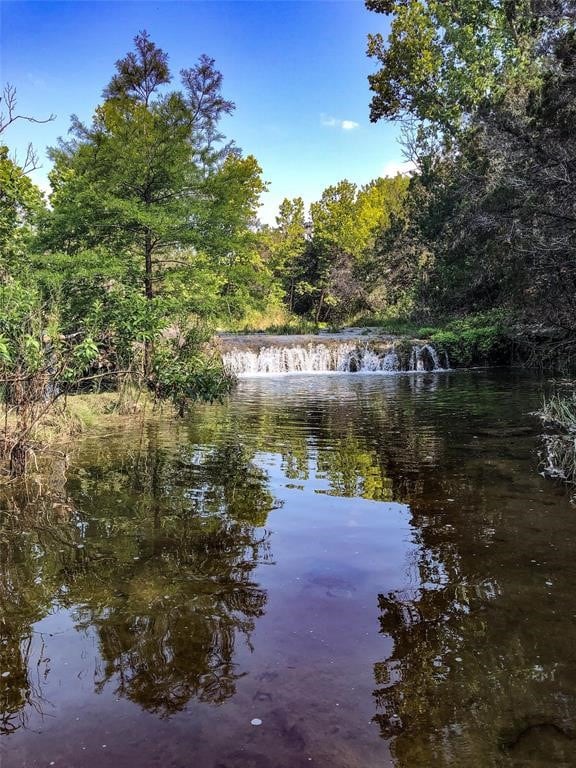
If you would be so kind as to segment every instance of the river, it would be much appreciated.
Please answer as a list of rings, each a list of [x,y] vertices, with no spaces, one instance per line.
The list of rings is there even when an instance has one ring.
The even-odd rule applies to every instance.
[[[151,768],[463,768],[576,766],[576,513],[565,488],[538,475],[539,423],[530,413],[539,405],[543,382],[523,371],[495,370],[382,374],[347,374],[246,378],[225,405],[197,406],[184,422],[155,418],[107,433],[91,432],[75,449],[66,481],[54,475],[44,486],[2,495],[0,515],[0,768],[78,767]]]

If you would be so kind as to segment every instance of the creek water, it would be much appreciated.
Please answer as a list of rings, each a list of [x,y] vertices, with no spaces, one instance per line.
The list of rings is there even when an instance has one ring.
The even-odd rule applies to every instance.
[[[0,768],[75,767],[250,768],[470,768],[576,766],[576,513],[565,488],[538,475],[539,423],[530,414],[540,403],[542,382],[522,371],[458,371],[441,373],[324,375],[243,379],[227,404],[197,407],[185,422],[154,419],[105,433],[92,433],[76,448],[65,482],[54,475],[44,486],[2,495],[0,513]]]

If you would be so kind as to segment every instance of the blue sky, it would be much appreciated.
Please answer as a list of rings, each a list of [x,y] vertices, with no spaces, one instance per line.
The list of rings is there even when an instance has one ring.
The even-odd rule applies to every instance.
[[[132,48],[132,39],[139,30],[147,29],[153,40],[169,54],[172,72],[193,65],[202,52],[214,58],[224,77],[224,95],[236,103],[236,112],[223,124],[223,131],[245,151],[255,155],[270,186],[259,215],[262,220],[272,224],[279,202],[285,197],[302,196],[308,203],[318,198],[325,187],[345,178],[360,184],[395,170],[403,160],[395,124],[370,124],[368,116],[370,95],[366,77],[376,66],[365,54],[367,33],[386,30],[386,18],[366,10],[361,0],[248,0],[187,2],[165,0],[132,1],[0,0],[0,81],[17,86],[20,111],[42,117],[55,112],[57,119],[48,125],[15,124],[2,137],[21,156],[30,140],[43,158],[47,147],[67,132],[72,112],[88,120],[114,70],[114,62]],[[45,187],[49,163],[46,159],[33,178]]]

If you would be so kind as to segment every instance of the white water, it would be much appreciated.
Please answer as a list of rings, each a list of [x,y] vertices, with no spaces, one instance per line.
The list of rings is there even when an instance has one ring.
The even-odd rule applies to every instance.
[[[377,345],[355,341],[343,341],[329,344],[318,342],[312,342],[305,344],[263,346],[258,349],[250,349],[243,346],[227,348],[222,355],[224,367],[230,373],[237,376],[270,375],[290,373],[365,372],[375,372],[394,373],[403,370],[411,371],[444,370],[437,351],[429,344],[420,345],[414,344],[409,357],[408,366],[402,370],[400,358],[392,344],[379,349]]]

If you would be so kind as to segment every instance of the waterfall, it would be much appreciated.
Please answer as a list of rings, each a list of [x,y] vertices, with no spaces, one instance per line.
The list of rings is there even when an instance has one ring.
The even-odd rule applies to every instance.
[[[425,344],[421,346],[414,345],[410,356],[410,366],[408,370],[414,371],[435,370],[444,370],[440,364],[439,355],[433,346],[429,344]]]
[[[242,337],[235,343],[234,337],[227,337],[223,343],[222,358],[225,369],[230,373],[237,376],[270,375],[290,373],[365,372],[395,373],[402,371],[441,371],[447,369],[441,363],[437,350],[430,344],[415,341],[410,349],[403,340],[402,350],[397,349],[397,341],[327,340],[311,337],[298,338],[291,342],[290,337],[275,337],[274,344],[262,337]]]

